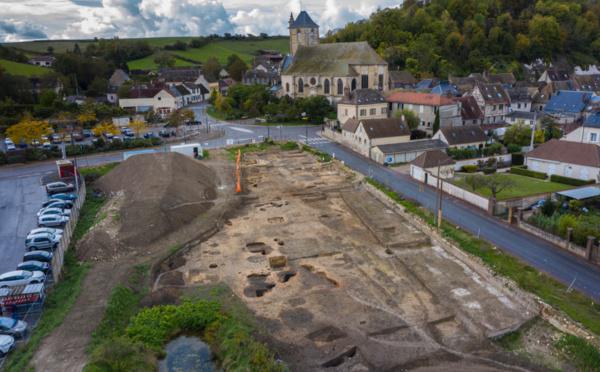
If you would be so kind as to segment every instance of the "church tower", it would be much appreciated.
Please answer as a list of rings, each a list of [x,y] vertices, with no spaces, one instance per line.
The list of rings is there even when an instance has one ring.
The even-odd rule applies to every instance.
[[[294,56],[299,46],[314,46],[319,44],[319,27],[310,17],[306,11],[301,11],[294,20],[293,14],[290,14],[289,24],[290,42],[290,52],[292,56]]]

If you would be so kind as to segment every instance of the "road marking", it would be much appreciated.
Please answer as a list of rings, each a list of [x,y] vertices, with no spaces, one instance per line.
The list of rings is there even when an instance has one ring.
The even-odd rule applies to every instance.
[[[241,132],[248,133],[255,133],[251,130],[242,128],[231,126],[229,126],[230,129]]]

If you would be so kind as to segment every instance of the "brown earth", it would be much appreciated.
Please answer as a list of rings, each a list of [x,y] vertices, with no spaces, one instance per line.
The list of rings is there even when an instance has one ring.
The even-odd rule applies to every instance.
[[[231,166],[226,154],[213,152],[210,160],[196,161],[177,154],[143,155],[130,158],[94,185],[112,196],[98,214],[96,224],[78,244],[77,253],[80,258],[94,263],[83,282],[80,295],[60,326],[44,339],[31,361],[31,365],[38,371],[80,372],[88,360],[86,349],[92,333],[104,315],[108,298],[115,285],[126,282],[130,269],[139,264],[152,264],[162,261],[173,252],[173,247],[184,247],[191,242],[201,241],[206,234],[217,230],[230,211],[236,208],[239,199],[234,196]],[[148,304],[177,301],[178,293],[177,289],[168,289],[151,295],[144,301]],[[177,275],[173,274],[173,283],[178,283]]]

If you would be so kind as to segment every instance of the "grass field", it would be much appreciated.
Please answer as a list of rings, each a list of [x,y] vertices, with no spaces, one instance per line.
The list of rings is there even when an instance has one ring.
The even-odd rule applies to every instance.
[[[47,74],[53,71],[52,69],[36,66],[24,63],[20,63],[2,59],[0,59],[0,65],[5,72],[14,75],[19,75],[28,77],[35,76],[39,76]]]
[[[514,186],[509,189],[503,191],[498,194],[498,200],[502,200],[539,194],[564,190],[572,188],[572,186],[558,183],[541,180],[530,177],[513,174],[500,174],[500,176],[509,178],[514,182]],[[465,174],[459,174],[450,181],[456,185],[467,190],[471,191],[471,189],[465,182]],[[490,197],[492,192],[487,188],[478,188],[475,192],[485,197]]]
[[[90,44],[95,43],[95,40],[49,40],[33,41],[9,43],[5,43],[5,45],[14,47],[24,51],[27,51],[35,53],[46,53],[49,46],[54,47],[54,53],[64,53],[69,50],[73,50],[76,43],[83,49]],[[188,42],[195,37],[185,37],[169,37],[147,38],[142,38],[120,39],[124,41],[135,41],[144,40],[148,42],[151,46],[160,48],[173,43],[178,40]]]
[[[130,70],[154,70],[158,69],[158,65],[154,61],[156,55],[150,55],[150,56],[132,61],[128,62],[127,64]],[[191,66],[198,65],[193,63],[176,58],[175,67],[187,67]]]

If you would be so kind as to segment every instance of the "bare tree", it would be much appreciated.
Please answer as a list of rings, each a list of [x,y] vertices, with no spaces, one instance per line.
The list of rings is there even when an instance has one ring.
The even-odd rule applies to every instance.
[[[485,186],[486,185],[486,181],[485,176],[484,176],[480,174],[474,174],[470,175],[467,175],[464,180],[465,184],[470,187],[470,189],[474,192],[478,189]]]

